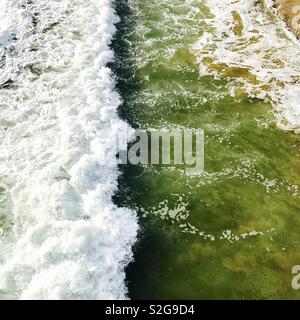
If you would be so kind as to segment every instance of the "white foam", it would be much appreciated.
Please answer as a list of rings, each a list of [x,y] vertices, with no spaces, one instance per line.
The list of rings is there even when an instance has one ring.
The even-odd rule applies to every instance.
[[[115,84],[110,69],[105,65],[113,59],[113,54],[109,47],[118,19],[112,8],[110,0],[68,0],[56,1],[38,0],[34,1],[14,0],[7,2],[1,0],[0,45],[4,63],[0,73],[0,85],[9,80],[14,82],[12,87],[0,89],[0,156],[0,185],[5,191],[6,202],[0,204],[8,213],[5,219],[11,223],[2,233],[0,245],[0,297],[27,299],[122,299],[127,297],[124,268],[132,258],[132,246],[135,241],[138,228],[136,214],[128,209],[116,208],[111,199],[117,188],[118,168],[113,160],[115,156],[113,133],[128,126],[117,117],[117,109],[121,99],[114,89]]]
[[[203,58],[211,58],[214,64],[225,64],[229,67],[247,69],[256,78],[256,82],[251,81],[242,75],[235,84],[231,82],[233,95],[237,86],[242,83],[250,96],[262,99],[273,104],[276,112],[278,126],[284,129],[300,132],[300,43],[279,18],[273,6],[273,1],[269,0],[260,2],[253,0],[204,0],[212,15],[212,19],[206,19],[207,30],[195,45],[193,49],[197,51],[202,73],[208,73],[218,77],[225,75],[215,70],[203,67]],[[239,14],[243,27],[241,34],[234,32],[234,28],[239,22],[234,17],[235,12]]]

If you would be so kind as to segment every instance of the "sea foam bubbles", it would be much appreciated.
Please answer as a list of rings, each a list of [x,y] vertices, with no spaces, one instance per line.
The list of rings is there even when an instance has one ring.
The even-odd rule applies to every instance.
[[[115,156],[112,137],[115,132],[126,129],[127,125],[116,116],[120,98],[114,87],[113,75],[107,65],[113,58],[113,51],[109,48],[118,18],[115,14],[110,0],[69,0],[57,1],[35,0],[31,1],[21,0],[1,1],[0,13],[0,111],[0,158],[0,297],[20,299],[122,299],[127,297],[124,267],[132,260],[132,246],[135,242],[138,228],[136,214],[128,209],[117,208],[112,201],[112,197],[117,188],[118,169],[115,161],[111,161]]]

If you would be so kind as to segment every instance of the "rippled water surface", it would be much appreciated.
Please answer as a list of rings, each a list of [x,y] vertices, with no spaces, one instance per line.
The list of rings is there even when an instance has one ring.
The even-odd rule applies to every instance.
[[[114,44],[116,59],[113,67],[118,79],[118,87],[124,102],[118,113],[133,126],[141,128],[203,128],[205,132],[205,171],[202,176],[188,177],[178,169],[170,170],[165,167],[148,167],[130,166],[122,167],[123,175],[119,180],[119,191],[114,200],[120,205],[137,210],[141,226],[139,240],[135,247],[135,260],[126,271],[130,298],[243,298],[285,298],[298,299],[300,295],[291,286],[291,268],[300,262],[299,244],[300,210],[300,153],[299,122],[297,105],[299,90],[299,47],[292,35],[286,31],[267,1],[166,0],[162,1],[131,0],[117,2],[117,9],[121,19]]]

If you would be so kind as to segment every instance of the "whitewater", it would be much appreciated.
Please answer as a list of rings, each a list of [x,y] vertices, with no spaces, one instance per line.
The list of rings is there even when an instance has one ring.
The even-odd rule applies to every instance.
[[[111,45],[119,18],[115,13],[112,0],[0,0],[0,299],[128,299],[128,291],[125,280],[125,268],[133,259],[132,248],[137,239],[138,227],[137,213],[133,210],[117,207],[112,200],[118,189],[119,170],[116,161],[115,136],[132,128],[118,116],[118,108],[123,102],[116,88],[116,79],[108,65],[115,60]],[[274,119],[278,127],[296,133],[300,132],[299,84],[300,80],[300,43],[279,18],[271,0],[169,0],[148,2],[129,0],[128,4],[138,22],[130,43],[132,56],[137,55],[135,67],[142,72],[140,97],[128,98],[132,113],[138,105],[143,107],[147,121],[152,123],[156,112],[162,114],[167,124],[172,122],[171,112],[180,110],[176,99],[183,97],[183,109],[187,100],[193,102],[192,108],[202,110],[210,100],[216,106],[228,94],[235,98],[249,97],[272,104]],[[269,122],[252,113],[246,126],[242,117],[233,118],[230,124],[217,120],[208,107],[203,113],[206,123],[200,121],[200,111],[194,123],[221,130],[229,147],[231,136],[242,136],[254,128],[267,140],[257,142],[257,147],[280,135],[271,131]],[[257,160],[253,155],[252,162],[247,161],[234,175],[249,179],[249,186],[261,184],[269,190],[278,187],[270,172],[254,167]],[[277,192],[292,201],[298,194],[298,184],[287,175]],[[155,277],[155,283],[163,284],[166,278],[160,266],[146,275]],[[160,188],[152,193],[148,189],[145,198],[156,201],[155,193],[163,193],[167,178],[161,176]],[[156,88],[157,80],[155,73],[171,85],[163,92]],[[194,68],[200,76],[208,76],[205,81],[200,78],[189,83]],[[224,182],[231,170],[217,173],[220,182]],[[207,199],[211,199],[210,181],[198,183],[207,188]],[[209,89],[214,80],[225,80],[216,90]],[[201,270],[199,266],[203,261],[199,258],[193,265],[200,272],[206,272],[206,267]],[[246,220],[265,221],[260,216],[250,215]],[[215,191],[223,195],[222,184],[215,183]],[[259,128],[268,129],[268,134],[252,125],[252,121],[259,121]],[[177,175],[172,181],[177,189],[181,176]],[[175,283],[184,273],[180,272],[168,283]],[[287,202],[274,197],[274,201],[281,207]],[[238,161],[243,161],[243,155],[233,153]],[[288,230],[291,242],[296,231]],[[180,114],[180,125],[188,125]],[[193,188],[198,203],[199,189]],[[263,153],[260,162],[269,163]],[[176,241],[169,241],[175,245],[168,252],[175,252]],[[158,100],[162,101],[166,108],[161,110]],[[172,184],[165,187],[168,197]],[[253,181],[248,173],[253,166]],[[195,232],[197,226],[191,225],[191,232]],[[207,239],[218,239],[217,233]],[[125,136],[119,145],[126,145]],[[298,166],[296,160],[292,163],[293,169]],[[200,225],[201,217],[197,216],[196,222]],[[171,78],[166,70],[174,71]],[[184,87],[179,83],[184,76]],[[232,230],[226,230],[228,239]],[[205,212],[205,207],[195,206]],[[199,257],[199,250],[192,257]],[[187,189],[193,185],[188,181]],[[226,119],[226,111],[221,110]]]
[[[236,81],[231,84],[230,90],[232,96],[238,97],[242,90],[249,96],[268,102],[273,105],[277,126],[281,129],[300,133],[300,110],[299,106],[300,96],[299,86],[300,60],[300,42],[292,32],[288,30],[275,8],[273,0],[226,0],[222,1],[216,0],[205,0],[204,2],[210,12],[210,16],[203,20],[207,29],[195,44],[193,48],[197,52],[201,75],[210,74],[217,78],[224,77]]]
[[[117,110],[122,100],[115,89],[115,78],[107,65],[114,57],[110,46],[118,19],[109,0],[66,0],[58,1],[36,0],[0,0],[0,158],[0,299],[127,299],[124,269],[132,259],[132,247],[136,239],[138,227],[136,213],[128,209],[117,208],[111,200],[117,189],[118,167],[114,160],[116,151],[113,145],[113,135],[120,130],[127,130],[127,124],[118,118]]]

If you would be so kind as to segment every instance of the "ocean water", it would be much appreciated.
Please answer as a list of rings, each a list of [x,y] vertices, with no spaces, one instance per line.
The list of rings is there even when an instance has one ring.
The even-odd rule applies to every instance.
[[[201,176],[187,177],[180,168],[129,166],[121,167],[123,173],[119,179],[119,190],[114,199],[118,205],[138,212],[140,228],[139,239],[134,248],[135,258],[126,271],[130,298],[179,299],[183,298],[198,299],[299,299],[299,292],[291,288],[292,267],[300,262],[299,246],[300,206],[299,185],[300,181],[299,92],[299,44],[277,15],[270,1],[166,0],[162,1],[131,0],[118,2],[118,14],[121,18],[113,46],[117,55],[113,70],[118,77],[117,87],[124,101],[118,113],[135,128],[202,128],[205,132],[205,171]]]
[[[0,0],[0,299],[115,299],[140,298],[266,299],[270,298],[299,299],[299,292],[291,287],[292,267],[300,262],[300,193],[300,112],[299,103],[300,45],[278,17],[270,0],[115,0]],[[189,177],[179,168],[160,166],[147,167],[130,165],[117,166],[114,133],[131,128],[202,128],[205,133],[205,171],[201,176]]]
[[[115,89],[114,76],[106,64],[114,59],[110,46],[118,19],[109,0],[73,0],[53,1],[1,0],[0,21],[0,154],[0,299],[127,299],[124,268],[132,258],[132,246],[135,241],[137,232],[136,212],[114,205],[111,198],[117,188],[118,168],[114,162],[115,152],[112,141],[113,133],[128,125],[117,117],[117,109],[121,100]]]

